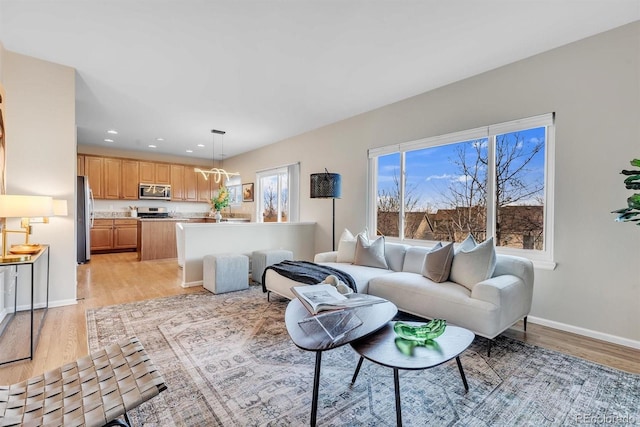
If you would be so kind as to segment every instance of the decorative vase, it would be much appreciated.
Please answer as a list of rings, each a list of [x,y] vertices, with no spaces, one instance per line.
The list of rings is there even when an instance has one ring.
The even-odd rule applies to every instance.
[[[220,211],[216,211],[214,215],[214,217],[217,223],[221,222],[222,216],[221,212]]]

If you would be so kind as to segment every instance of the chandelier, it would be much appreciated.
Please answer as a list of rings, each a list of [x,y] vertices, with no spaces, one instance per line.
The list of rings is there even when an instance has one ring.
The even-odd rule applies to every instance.
[[[222,168],[218,168],[214,166],[211,169],[205,170],[198,167],[194,168],[194,172],[201,173],[204,179],[208,180],[209,176],[213,176],[214,182],[219,184],[224,176],[228,182],[231,176],[239,176],[240,174],[236,172],[228,172]],[[222,135],[222,163],[224,160],[224,148],[223,150],[224,134],[227,132],[220,130],[212,129],[211,132],[213,135],[212,162],[212,164],[215,164],[215,134]],[[223,162],[221,165],[223,166]]]

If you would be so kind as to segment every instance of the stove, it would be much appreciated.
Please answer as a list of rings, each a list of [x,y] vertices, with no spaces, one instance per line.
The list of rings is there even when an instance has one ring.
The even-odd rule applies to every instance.
[[[139,207],[138,210],[138,218],[168,218],[169,215],[165,207]]]

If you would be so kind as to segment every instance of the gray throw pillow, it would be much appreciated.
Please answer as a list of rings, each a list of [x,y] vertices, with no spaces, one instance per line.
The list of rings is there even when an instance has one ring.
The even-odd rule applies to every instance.
[[[355,253],[354,264],[364,266],[387,269],[388,267],[385,256],[385,240],[383,236],[371,242],[369,242],[367,238],[360,234],[358,234],[356,242],[356,249]]]
[[[464,286],[471,291],[477,283],[492,277],[496,263],[496,256],[493,238],[489,238],[484,242],[476,246],[470,250],[463,249],[456,252],[453,259],[450,275],[450,280]]]
[[[423,276],[435,282],[440,283],[448,280],[450,274],[453,258],[454,260],[454,250],[453,243],[450,243],[445,246],[441,245],[443,244],[438,242],[426,256],[422,272]]]
[[[455,249],[455,254],[456,254],[461,251],[463,251],[467,252],[471,250],[477,246],[477,242],[471,234],[468,234],[464,241],[461,242]]]

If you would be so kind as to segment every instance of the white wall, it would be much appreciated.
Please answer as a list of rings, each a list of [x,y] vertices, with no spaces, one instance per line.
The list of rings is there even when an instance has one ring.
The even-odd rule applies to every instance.
[[[640,155],[640,23],[636,22],[474,77],[316,130],[225,161],[229,169],[240,170],[244,182],[252,180],[256,170],[301,161],[301,220],[317,222],[316,252],[329,250],[331,246],[331,200],[309,198],[308,175],[326,168],[342,175],[343,189],[342,199],[336,201],[336,228],[338,236],[344,227],[358,232],[366,223],[367,149],[556,111],[555,253],[556,271],[536,270],[532,316],[537,322],[640,348],[640,331],[637,318],[640,306],[640,229],[632,225],[616,223],[610,211],[623,206],[630,193],[624,188],[619,170],[629,166],[629,160]]]
[[[50,244],[50,302],[52,306],[76,303],[75,223],[74,218],[75,206],[76,146],[75,119],[75,71],[70,68],[4,50],[0,52],[2,69],[0,74],[5,91],[6,168],[7,194],[50,195],[57,199],[67,199],[69,217],[52,217],[49,224],[34,224],[31,242]],[[19,221],[10,220],[10,228],[19,227]]]

